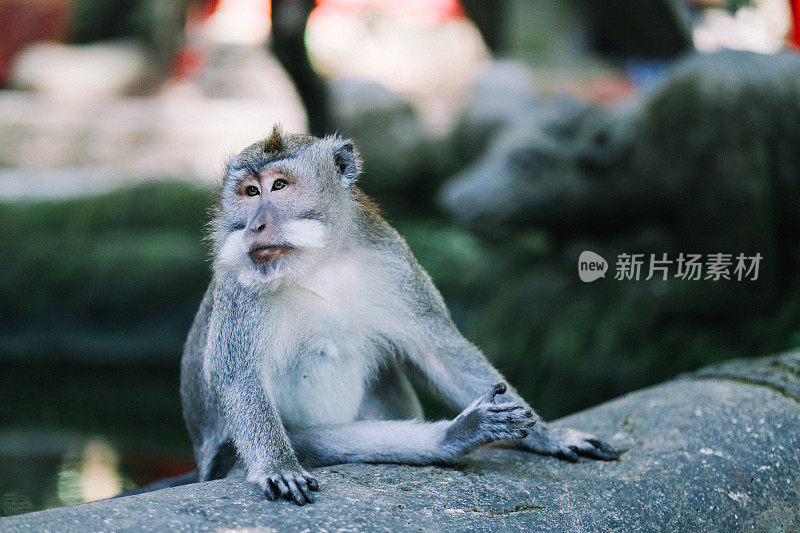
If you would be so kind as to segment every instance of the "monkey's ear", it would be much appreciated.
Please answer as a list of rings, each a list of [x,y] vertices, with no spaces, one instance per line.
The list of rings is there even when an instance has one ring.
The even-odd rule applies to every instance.
[[[334,151],[334,163],[342,185],[345,187],[351,186],[357,179],[360,172],[360,163],[358,155],[353,145],[350,141],[346,141],[337,145]]]

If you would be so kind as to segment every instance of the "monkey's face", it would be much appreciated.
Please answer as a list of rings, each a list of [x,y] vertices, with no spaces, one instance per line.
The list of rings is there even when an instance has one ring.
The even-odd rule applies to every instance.
[[[324,251],[337,243],[338,227],[351,196],[344,175],[348,170],[355,173],[355,159],[352,144],[336,139],[319,140],[302,137],[303,143],[288,150],[289,139],[280,139],[280,151],[265,151],[262,143],[251,146],[230,161],[224,180],[215,235],[217,242],[215,268],[234,273],[240,281],[250,285],[301,273],[323,255]]]

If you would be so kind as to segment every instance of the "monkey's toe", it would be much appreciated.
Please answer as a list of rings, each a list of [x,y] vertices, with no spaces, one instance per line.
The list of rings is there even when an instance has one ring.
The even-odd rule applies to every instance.
[[[587,456],[589,456],[598,459],[611,461],[612,460],[618,460],[620,456],[619,452],[611,445],[597,438],[590,439],[586,440],[594,447],[587,450]]]
[[[526,428],[531,427],[535,422],[531,421],[532,413],[517,404],[510,403],[493,404],[485,409],[484,416],[484,428],[492,440],[512,440],[524,438],[528,435]]]
[[[554,453],[552,455],[559,459],[574,463],[578,461],[579,457],[578,453],[571,447],[564,448],[560,448]]]
[[[611,461],[619,458],[619,452],[611,445],[591,434],[569,428],[554,428],[549,430],[545,427],[544,432],[534,432],[536,438],[526,441],[526,447],[538,453],[555,456],[560,459],[572,462],[577,461],[580,456],[592,459]]]

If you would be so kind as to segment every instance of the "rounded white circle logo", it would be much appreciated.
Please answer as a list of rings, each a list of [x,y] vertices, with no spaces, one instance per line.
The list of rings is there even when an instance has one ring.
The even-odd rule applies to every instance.
[[[581,281],[589,283],[604,277],[608,269],[608,263],[603,257],[591,251],[586,250],[581,253],[578,260],[578,273]]]

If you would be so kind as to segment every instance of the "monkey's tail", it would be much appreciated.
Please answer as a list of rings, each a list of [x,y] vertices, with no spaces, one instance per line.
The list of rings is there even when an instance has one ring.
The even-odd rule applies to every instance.
[[[174,487],[198,482],[198,474],[196,470],[183,475],[162,479],[146,486],[124,491],[113,497],[115,498],[129,496],[149,492],[166,488]]]

